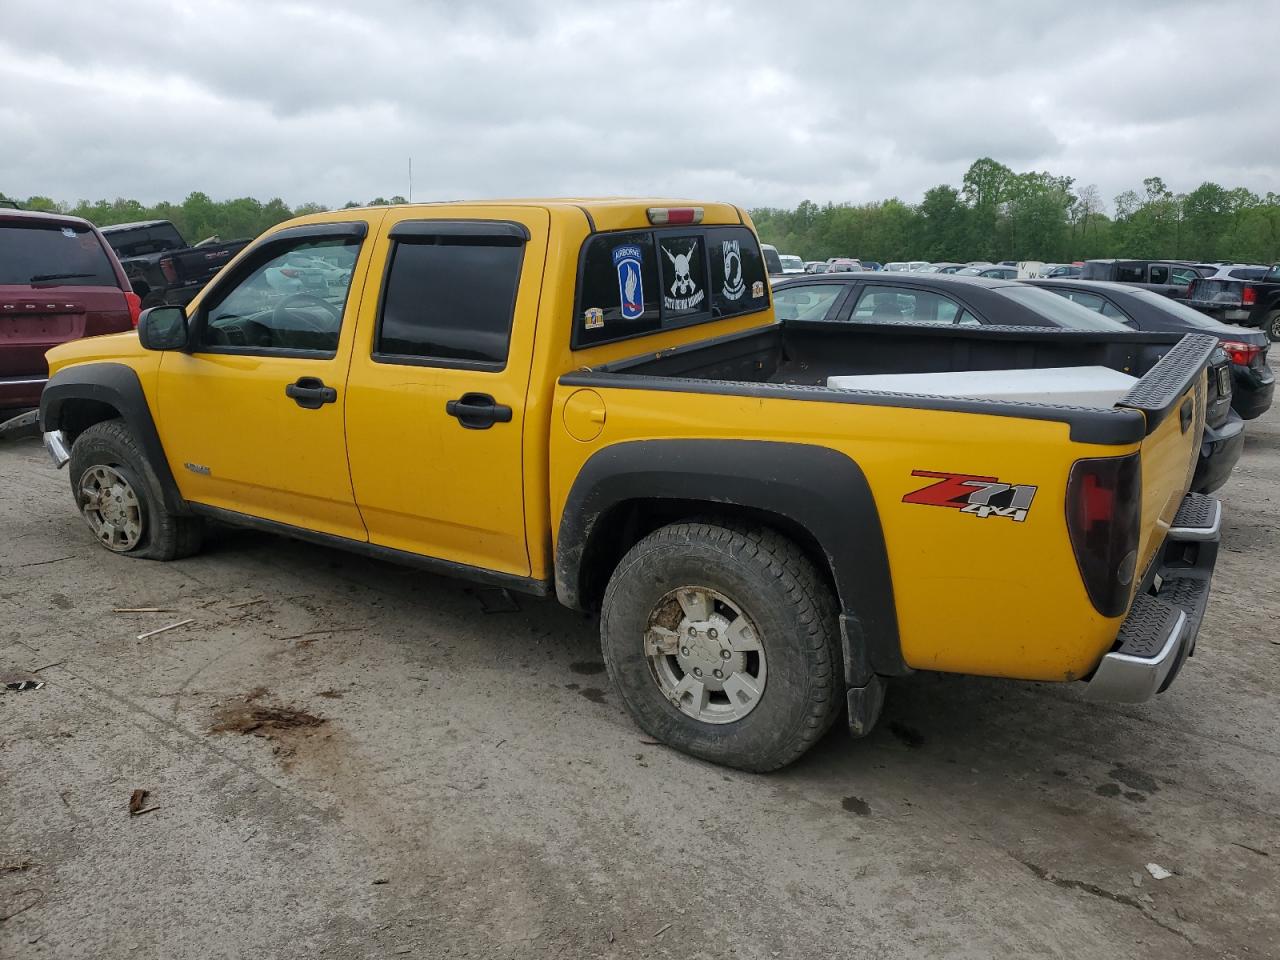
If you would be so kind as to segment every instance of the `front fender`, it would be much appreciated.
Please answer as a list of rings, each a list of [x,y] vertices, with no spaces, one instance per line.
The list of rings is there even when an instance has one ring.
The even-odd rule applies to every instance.
[[[165,455],[144,390],[135,370],[125,364],[109,362],[91,362],[64,367],[52,375],[42,393],[40,405],[40,425],[44,432],[69,431],[68,441],[87,426],[106,418],[99,415],[87,422],[76,416],[77,404],[84,403],[97,412],[109,407],[125,421],[161,482],[167,509],[176,514],[185,515],[190,512],[187,503],[181,496]]]

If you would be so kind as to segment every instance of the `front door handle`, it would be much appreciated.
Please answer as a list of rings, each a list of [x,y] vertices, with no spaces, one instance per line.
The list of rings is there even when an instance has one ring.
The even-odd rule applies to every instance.
[[[510,406],[497,404],[491,395],[479,393],[466,393],[460,398],[446,402],[446,413],[456,418],[465,429],[488,429],[495,423],[503,423],[510,422],[512,418],[512,410]]]
[[[287,385],[285,389],[285,395],[294,400],[297,405],[306,409],[319,409],[323,404],[336,402],[337,396],[336,389],[325,385],[318,377],[305,376],[300,378],[295,382]]]

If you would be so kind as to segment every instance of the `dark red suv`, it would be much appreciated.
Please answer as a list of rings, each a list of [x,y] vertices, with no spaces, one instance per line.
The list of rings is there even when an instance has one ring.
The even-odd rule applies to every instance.
[[[53,346],[71,339],[130,330],[136,324],[141,307],[118,260],[98,230],[86,220],[62,215],[0,208],[0,421],[8,412],[37,406],[48,375],[44,353]]]

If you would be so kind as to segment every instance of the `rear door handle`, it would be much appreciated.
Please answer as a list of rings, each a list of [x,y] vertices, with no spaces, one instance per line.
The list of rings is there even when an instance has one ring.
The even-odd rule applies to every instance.
[[[506,423],[512,421],[512,410],[510,406],[497,404],[491,395],[479,393],[467,393],[458,399],[447,401],[446,406],[447,414],[456,418],[465,429],[488,429],[496,422]]]
[[[318,377],[300,377],[296,382],[287,385],[285,389],[285,395],[294,400],[297,405],[306,409],[319,409],[323,404],[336,402],[337,396],[336,389],[325,385]]]

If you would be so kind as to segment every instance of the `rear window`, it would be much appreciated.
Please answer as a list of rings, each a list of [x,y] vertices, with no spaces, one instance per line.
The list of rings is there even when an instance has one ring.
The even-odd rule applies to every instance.
[[[650,334],[658,331],[763,310],[769,306],[769,284],[760,247],[751,231],[743,227],[709,227],[619,232],[596,235],[585,242],[572,340],[574,349]]]
[[[186,246],[181,236],[172,224],[166,223],[125,230],[103,232],[104,236],[118,256],[126,258],[182,249]]]
[[[119,283],[107,254],[97,236],[89,227],[80,225],[11,223],[0,223],[0,285],[75,286],[101,286],[118,287]]]
[[[1087,308],[1048,291],[1027,286],[1011,285],[995,289],[997,294],[1012,300],[1062,328],[1106,332],[1128,332],[1128,328],[1116,321],[1104,317]]]
[[[1222,323],[1171,298],[1152,291],[1144,290],[1136,290],[1133,295],[1139,299],[1171,316],[1177,317],[1189,326],[1215,332],[1219,331],[1222,327]]]
[[[1241,268],[1229,270],[1229,276],[1235,279],[1239,279],[1253,281],[1261,280],[1267,273],[1266,268]]]

